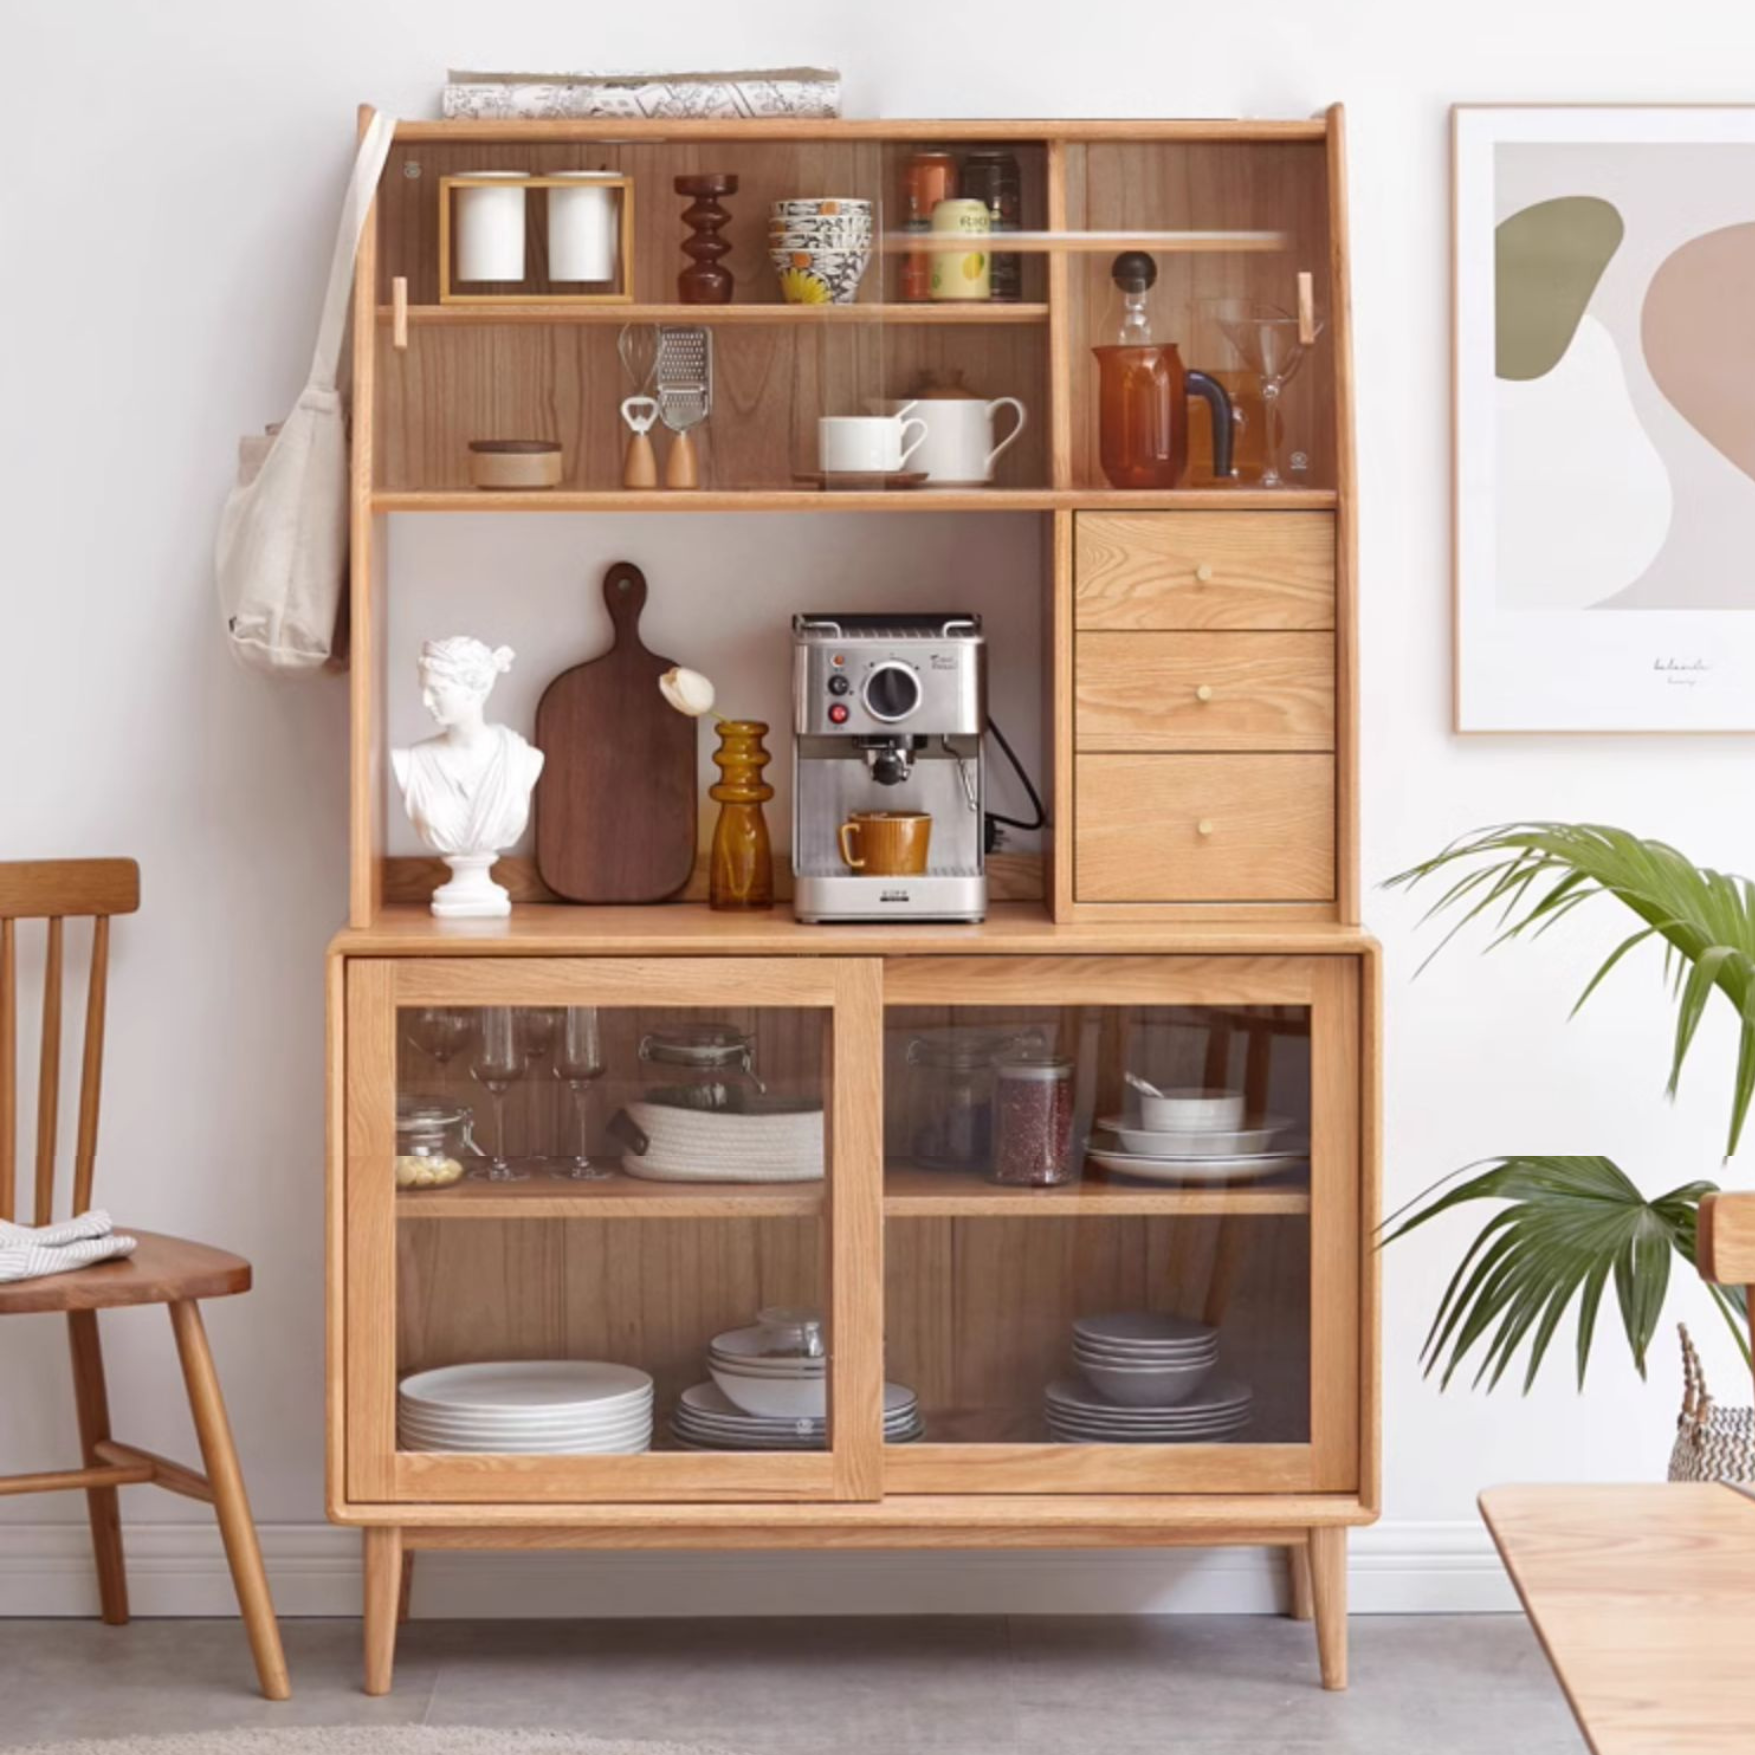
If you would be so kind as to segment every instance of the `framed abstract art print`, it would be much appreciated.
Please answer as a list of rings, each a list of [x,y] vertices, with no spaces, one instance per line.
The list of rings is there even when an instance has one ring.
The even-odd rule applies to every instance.
[[[1477,107],[1453,110],[1456,724],[1460,732],[1746,732],[1755,730],[1755,107]]]

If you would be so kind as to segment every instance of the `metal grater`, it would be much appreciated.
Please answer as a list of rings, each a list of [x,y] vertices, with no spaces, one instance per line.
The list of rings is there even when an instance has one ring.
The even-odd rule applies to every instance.
[[[663,326],[659,326],[655,379],[660,418],[670,430],[681,433],[705,420],[711,412],[712,332],[703,326]]]
[[[711,411],[712,333],[702,326],[659,326],[654,383],[659,417],[674,436],[666,463],[665,486],[692,490],[700,486],[700,472],[691,429],[705,421]]]

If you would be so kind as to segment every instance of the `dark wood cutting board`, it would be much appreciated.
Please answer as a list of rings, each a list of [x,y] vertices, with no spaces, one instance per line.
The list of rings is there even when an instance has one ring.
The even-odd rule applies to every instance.
[[[609,567],[602,586],[614,632],[609,651],[561,673],[547,687],[536,711],[535,742],[547,758],[535,791],[536,859],[541,878],[557,895],[579,903],[641,903],[668,899],[688,886],[696,861],[698,793],[696,721],[672,709],[659,693],[658,679],[674,662],[649,651],[639,638],[638,623],[647,599],[647,582],[639,568],[624,562]]]

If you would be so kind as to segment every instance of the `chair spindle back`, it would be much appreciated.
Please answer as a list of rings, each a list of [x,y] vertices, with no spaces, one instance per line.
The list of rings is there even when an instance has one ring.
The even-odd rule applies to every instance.
[[[86,999],[80,1094],[75,1140],[71,1211],[76,1214],[90,1207],[98,1136],[111,915],[134,912],[140,903],[137,862],[125,859],[0,862],[0,1218],[42,1225],[52,1222],[59,1127],[66,920],[92,919],[90,970]],[[28,1221],[21,1212],[18,1179],[18,981],[19,923],[42,920],[46,927],[33,1189]]]

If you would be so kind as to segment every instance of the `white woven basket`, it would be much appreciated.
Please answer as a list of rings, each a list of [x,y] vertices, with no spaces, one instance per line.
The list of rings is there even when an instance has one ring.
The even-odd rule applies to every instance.
[[[702,1110],[634,1101],[627,1106],[627,1115],[649,1140],[646,1154],[625,1154],[622,1167],[633,1177],[658,1181],[721,1182],[790,1182],[822,1179],[824,1172],[823,1111],[755,1114]]]
[[[1703,1369],[1686,1326],[1679,1325],[1685,1376],[1685,1394],[1669,1470],[1669,1480],[1687,1482],[1724,1482],[1742,1485],[1755,1484],[1755,1407],[1716,1408],[1706,1385]]]

